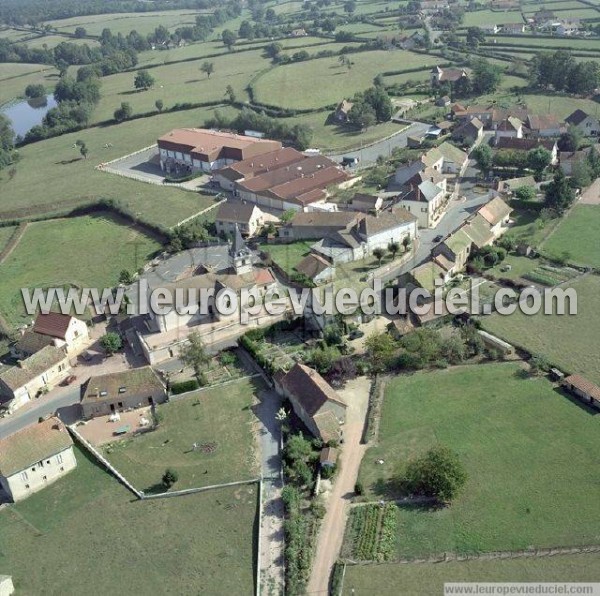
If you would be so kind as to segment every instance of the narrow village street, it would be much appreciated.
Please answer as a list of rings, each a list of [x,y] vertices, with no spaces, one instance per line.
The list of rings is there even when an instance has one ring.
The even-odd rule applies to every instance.
[[[367,412],[371,380],[365,377],[360,377],[347,383],[338,393],[348,405],[346,422],[343,429],[344,437],[338,469],[334,479],[333,489],[326,503],[327,512],[322,521],[312,565],[312,570],[307,592],[309,594],[327,594],[332,569],[341,549],[350,504],[362,459],[368,446],[361,443]]]

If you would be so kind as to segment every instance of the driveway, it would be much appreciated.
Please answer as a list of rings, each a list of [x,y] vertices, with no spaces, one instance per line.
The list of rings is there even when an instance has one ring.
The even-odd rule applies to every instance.
[[[361,440],[367,412],[371,381],[365,377],[360,377],[347,383],[344,389],[338,391],[339,395],[345,400],[348,405],[346,422],[344,426],[344,442],[341,450],[340,463],[329,498],[326,504],[326,513],[319,532],[317,546],[307,592],[309,594],[327,594],[332,570],[341,550],[351,497],[353,496],[359,469],[367,445],[361,444]]]

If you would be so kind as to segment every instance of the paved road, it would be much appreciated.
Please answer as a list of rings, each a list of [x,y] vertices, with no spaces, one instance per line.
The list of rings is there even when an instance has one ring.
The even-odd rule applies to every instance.
[[[380,155],[387,157],[391,155],[393,149],[398,147],[402,148],[407,146],[407,136],[418,135],[429,130],[430,125],[425,123],[415,121],[410,124],[408,128],[390,138],[376,142],[371,145],[359,148],[339,154],[328,155],[329,158],[340,163],[343,157],[357,157],[360,159],[358,168],[362,168],[372,166]]]
[[[12,415],[0,420],[0,439],[4,438],[32,424],[36,424],[40,417],[44,417],[59,411],[61,418],[67,422],[67,423],[78,418],[80,395],[80,387],[78,385],[68,387],[58,388],[45,395],[32,401],[20,409]]]

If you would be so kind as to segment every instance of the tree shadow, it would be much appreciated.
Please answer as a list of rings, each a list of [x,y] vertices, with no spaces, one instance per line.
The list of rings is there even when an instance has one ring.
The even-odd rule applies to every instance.
[[[144,91],[144,89],[133,89],[135,90],[124,91],[119,93],[119,95],[123,95],[127,96],[134,95],[138,94]]]
[[[152,485],[144,490],[144,494],[148,495],[159,494],[167,491],[167,490],[164,485],[160,482]]]
[[[82,160],[84,158],[82,157],[76,157],[78,158],[73,158],[69,160],[63,160],[55,163],[54,165],[68,165]]]

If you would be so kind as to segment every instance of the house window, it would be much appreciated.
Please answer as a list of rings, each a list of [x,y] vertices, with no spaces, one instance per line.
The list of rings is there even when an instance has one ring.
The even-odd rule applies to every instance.
[[[27,481],[28,479],[28,475],[26,471],[22,471],[24,472],[21,472],[21,478],[23,481]]]
[[[25,489],[29,489],[30,487],[30,485],[29,484],[25,484]]]
[[[64,467],[60,467],[60,471],[63,472],[64,472]]]
[[[79,333],[76,329],[74,332],[74,336],[76,339],[79,335]]]
[[[33,472],[37,471],[36,470],[36,468],[34,467],[30,470]]]
[[[63,459],[62,454],[58,454],[56,457],[56,460],[58,464],[62,464],[63,463]]]

